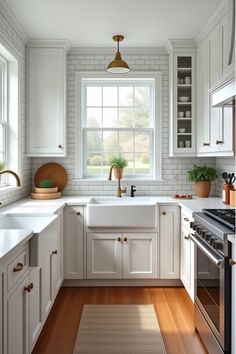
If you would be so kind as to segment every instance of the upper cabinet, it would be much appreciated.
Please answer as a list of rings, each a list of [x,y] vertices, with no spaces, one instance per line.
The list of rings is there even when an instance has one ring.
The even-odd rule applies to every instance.
[[[27,52],[27,70],[28,68],[27,86],[27,156],[66,156],[66,122],[65,118],[66,110],[66,49],[67,43],[64,41],[36,41],[29,41]]]
[[[193,40],[171,40],[169,48],[170,58],[170,152],[170,156],[192,156],[196,154],[195,143],[195,46]]]
[[[216,22],[210,25],[212,29],[203,35],[203,38],[198,45],[197,54],[197,102],[196,111],[197,133],[197,149],[198,155],[211,156],[234,156],[233,133],[233,111],[232,107],[212,107],[212,95],[223,86],[227,83],[235,79],[234,55],[235,47],[232,30],[232,25],[235,21],[232,17],[232,5],[234,0],[229,0],[223,8],[220,8]]]

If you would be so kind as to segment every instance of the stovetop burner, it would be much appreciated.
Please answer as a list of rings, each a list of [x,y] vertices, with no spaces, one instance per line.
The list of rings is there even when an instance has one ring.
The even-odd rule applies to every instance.
[[[236,209],[203,209],[203,212],[209,216],[215,219],[219,222],[228,227],[235,232],[236,231],[235,218],[236,213]]]

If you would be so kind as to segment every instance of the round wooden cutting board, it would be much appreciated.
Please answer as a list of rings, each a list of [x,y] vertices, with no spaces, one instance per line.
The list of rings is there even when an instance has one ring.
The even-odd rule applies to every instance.
[[[34,178],[35,186],[39,188],[39,182],[43,179],[50,179],[53,183],[53,187],[58,187],[58,191],[61,192],[65,187],[67,183],[67,178],[68,180],[66,169],[65,171],[64,167],[59,164],[55,163],[48,163],[43,165],[37,170],[37,171]]]

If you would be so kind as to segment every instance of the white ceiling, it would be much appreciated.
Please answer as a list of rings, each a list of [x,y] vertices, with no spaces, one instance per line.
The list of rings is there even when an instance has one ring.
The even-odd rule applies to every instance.
[[[30,38],[34,38],[69,39],[72,46],[85,47],[113,47],[112,35],[117,34],[122,34],[126,37],[122,45],[126,47],[165,47],[169,38],[194,38],[198,33],[219,4],[222,0],[103,0],[5,0],[9,8],[17,18]]]

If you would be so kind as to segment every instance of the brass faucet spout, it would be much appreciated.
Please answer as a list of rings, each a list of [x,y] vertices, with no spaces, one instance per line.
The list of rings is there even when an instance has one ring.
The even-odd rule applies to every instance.
[[[0,170],[0,175],[4,174],[8,174],[6,173],[13,175],[15,177],[17,184],[18,188],[19,187],[21,186],[21,182],[20,178],[14,171],[10,170],[2,170],[1,172]]]
[[[117,197],[122,197],[122,193],[126,193],[126,188],[122,189],[120,183],[121,178],[120,177],[118,178],[117,179],[118,184],[117,189]],[[115,163],[113,163],[110,168],[108,179],[108,180],[112,180],[112,173],[113,167],[115,167],[119,168],[119,166]]]

